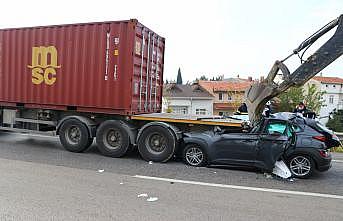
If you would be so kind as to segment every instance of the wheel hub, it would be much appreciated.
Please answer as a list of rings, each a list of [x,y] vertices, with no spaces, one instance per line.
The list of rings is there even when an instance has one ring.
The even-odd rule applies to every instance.
[[[191,165],[196,166],[200,165],[202,163],[204,159],[204,155],[201,149],[197,147],[191,147],[193,148],[189,148],[186,152],[186,158],[187,162]]]
[[[292,172],[293,173],[298,176],[304,176],[308,174],[310,172],[311,168],[311,164],[308,158],[302,156],[298,156],[294,158],[293,158],[290,163],[290,169]]]
[[[167,145],[167,142],[166,137],[159,133],[155,133],[147,137],[146,141],[147,145],[149,151],[154,153],[158,152],[159,153],[164,151]]]
[[[107,148],[112,149],[116,149],[121,147],[122,143],[122,136],[120,131],[118,130],[112,129],[108,131],[107,136],[104,136],[104,144],[105,144]]]
[[[66,131],[67,135],[67,138],[69,143],[71,143],[76,144],[80,142],[81,137],[81,133],[80,128],[79,128],[76,126],[72,126]]]

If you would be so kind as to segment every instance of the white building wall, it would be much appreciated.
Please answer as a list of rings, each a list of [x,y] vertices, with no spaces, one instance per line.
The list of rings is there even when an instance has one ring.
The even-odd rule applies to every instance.
[[[325,91],[326,92],[323,97],[325,106],[321,108],[319,116],[321,118],[320,120],[324,125],[328,122],[328,118],[327,116],[335,109],[342,109],[343,107],[343,99],[342,101],[343,95],[343,86],[340,84],[328,84],[322,83],[321,86],[321,91]],[[330,101],[330,97],[334,98],[332,103]]]
[[[316,80],[312,79],[311,78],[304,86],[305,90],[305,94],[307,91],[307,89],[309,85],[314,84],[316,85],[317,89],[321,91],[325,91],[325,93],[323,96],[324,103],[322,104],[324,105],[320,110],[318,114],[319,114],[319,118],[321,123],[325,125],[328,121],[328,117],[331,112],[335,109],[343,109],[343,86],[340,84],[330,84],[322,83]],[[333,101],[331,104],[330,101],[330,97],[333,97]]]
[[[162,108],[162,112],[166,112],[168,107],[187,107],[187,114],[191,114],[195,115],[196,113],[196,109],[205,109],[207,115],[213,115],[213,99],[195,98],[165,98],[164,96],[163,101]]]
[[[213,115],[213,99],[193,99],[192,102],[191,110],[191,114],[196,114],[196,109],[205,109],[206,111],[206,115]]]

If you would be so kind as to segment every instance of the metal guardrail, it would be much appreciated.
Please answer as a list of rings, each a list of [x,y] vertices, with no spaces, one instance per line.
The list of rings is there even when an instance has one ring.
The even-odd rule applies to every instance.
[[[335,133],[342,142],[343,142],[343,133],[341,132],[335,132]]]

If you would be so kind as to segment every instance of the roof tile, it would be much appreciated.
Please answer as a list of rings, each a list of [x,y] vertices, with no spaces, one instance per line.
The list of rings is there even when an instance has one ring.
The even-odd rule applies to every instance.
[[[213,95],[199,85],[190,85],[172,84],[165,84],[163,90],[163,96],[168,97],[189,97],[208,98],[213,98]]]
[[[328,77],[316,76],[312,78],[314,79],[312,80],[316,80],[321,82],[322,83],[337,84],[343,84],[343,79],[338,77]]]
[[[223,81],[199,81],[199,85],[200,85],[208,91],[209,93],[214,94],[214,92],[218,92],[220,91],[224,92],[237,91],[244,91],[254,82],[248,81],[237,82]]]

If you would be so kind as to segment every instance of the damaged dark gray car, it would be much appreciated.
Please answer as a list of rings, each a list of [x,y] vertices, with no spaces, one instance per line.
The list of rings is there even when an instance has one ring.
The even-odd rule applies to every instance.
[[[186,163],[192,166],[204,166],[209,164],[222,165],[228,165],[256,167],[266,172],[271,172],[285,178],[292,176],[300,178],[306,178],[312,175],[314,170],[325,171],[331,167],[331,156],[325,143],[314,139],[313,142],[309,129],[306,129],[306,125],[300,125],[293,119],[294,115],[275,115],[269,118],[265,118],[248,132],[233,133],[229,131],[223,130],[208,131],[199,133],[186,133],[184,139],[184,147],[182,153],[183,158]],[[302,146],[302,139],[307,139],[311,146]],[[316,137],[321,134],[314,129],[310,132]],[[304,130],[308,133],[304,137]]]

